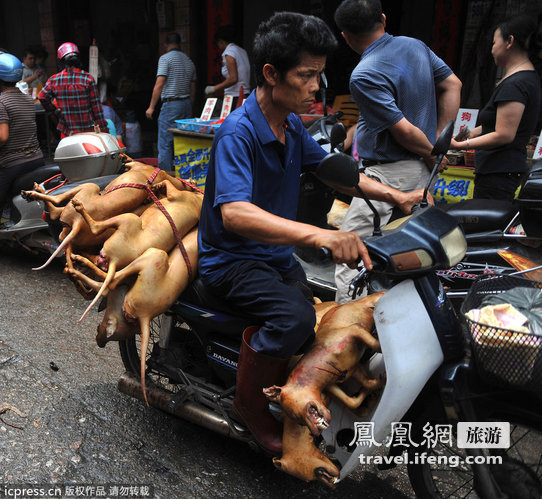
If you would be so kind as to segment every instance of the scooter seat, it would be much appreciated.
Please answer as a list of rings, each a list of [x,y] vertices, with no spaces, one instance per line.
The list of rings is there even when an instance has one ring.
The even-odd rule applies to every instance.
[[[497,230],[504,230],[508,224],[518,212],[517,207],[511,202],[502,200],[480,199],[471,199],[448,205],[439,205],[440,208],[456,218],[466,234],[470,234],[478,232],[485,232]]]
[[[198,275],[188,288],[181,294],[172,308],[174,310],[187,303],[201,310],[200,318],[206,321],[217,321],[221,326],[213,331],[227,337],[240,338],[245,328],[252,325],[257,325],[257,321],[242,313],[242,310],[237,309],[205,287],[200,277]],[[194,317],[191,317],[192,320],[198,320]]]
[[[18,195],[23,190],[30,190],[33,188],[34,182],[40,183],[61,173],[61,171],[58,165],[46,165],[36,169],[17,178],[12,185],[12,196]]]

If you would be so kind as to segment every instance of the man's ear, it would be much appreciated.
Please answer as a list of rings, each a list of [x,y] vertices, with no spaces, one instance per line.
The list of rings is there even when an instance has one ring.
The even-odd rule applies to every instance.
[[[276,70],[272,64],[268,63],[264,65],[263,70],[263,75],[266,81],[270,86],[274,86],[278,83],[279,77],[278,71]]]
[[[382,13],[382,21],[381,21],[383,25],[384,29],[386,26],[386,17],[384,13]]]
[[[349,46],[350,44],[350,35],[347,33],[343,31],[341,31],[341,34],[344,39]]]

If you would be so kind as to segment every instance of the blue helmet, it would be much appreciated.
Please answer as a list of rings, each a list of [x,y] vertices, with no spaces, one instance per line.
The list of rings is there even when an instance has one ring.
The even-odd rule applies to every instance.
[[[23,66],[20,60],[16,57],[11,54],[5,53],[0,53],[0,80],[8,82],[17,82],[22,79],[23,71]]]

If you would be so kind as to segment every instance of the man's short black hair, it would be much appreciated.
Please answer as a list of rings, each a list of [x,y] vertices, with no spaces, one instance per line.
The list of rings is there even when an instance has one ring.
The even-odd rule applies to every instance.
[[[181,43],[181,39],[180,35],[176,32],[171,32],[166,35],[165,43],[168,45],[180,45]]]
[[[340,30],[354,35],[373,32],[377,24],[382,22],[382,8],[380,0],[344,0],[337,9],[334,16],[335,21]]]
[[[272,64],[283,80],[288,71],[299,64],[304,54],[320,56],[327,56],[337,47],[337,40],[324,21],[314,16],[290,12],[279,12],[260,24],[254,40],[253,51],[253,65],[257,87],[264,84],[263,68],[265,64]]]

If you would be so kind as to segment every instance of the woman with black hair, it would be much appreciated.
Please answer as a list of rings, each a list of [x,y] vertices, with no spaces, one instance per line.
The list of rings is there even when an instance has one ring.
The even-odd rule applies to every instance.
[[[527,170],[526,157],[526,146],[535,128],[539,116],[541,101],[540,80],[529,57],[530,44],[534,42],[536,22],[531,16],[522,15],[499,24],[494,32],[493,43],[491,52],[497,66],[504,68],[505,74],[498,82],[489,101],[480,112],[478,120],[480,125],[473,129],[466,140],[452,140],[451,149],[475,149],[475,177],[474,198],[499,199],[512,200]]]
[[[230,95],[234,97],[233,109],[236,107],[236,100],[239,96],[241,86],[243,89],[243,96],[248,96],[250,92],[250,65],[247,52],[235,43],[235,34],[232,25],[220,27],[215,34],[214,41],[222,55],[222,64],[221,71],[222,75],[225,79],[220,83],[213,86],[207,86],[205,89],[206,96],[211,95],[223,89],[225,96]]]

